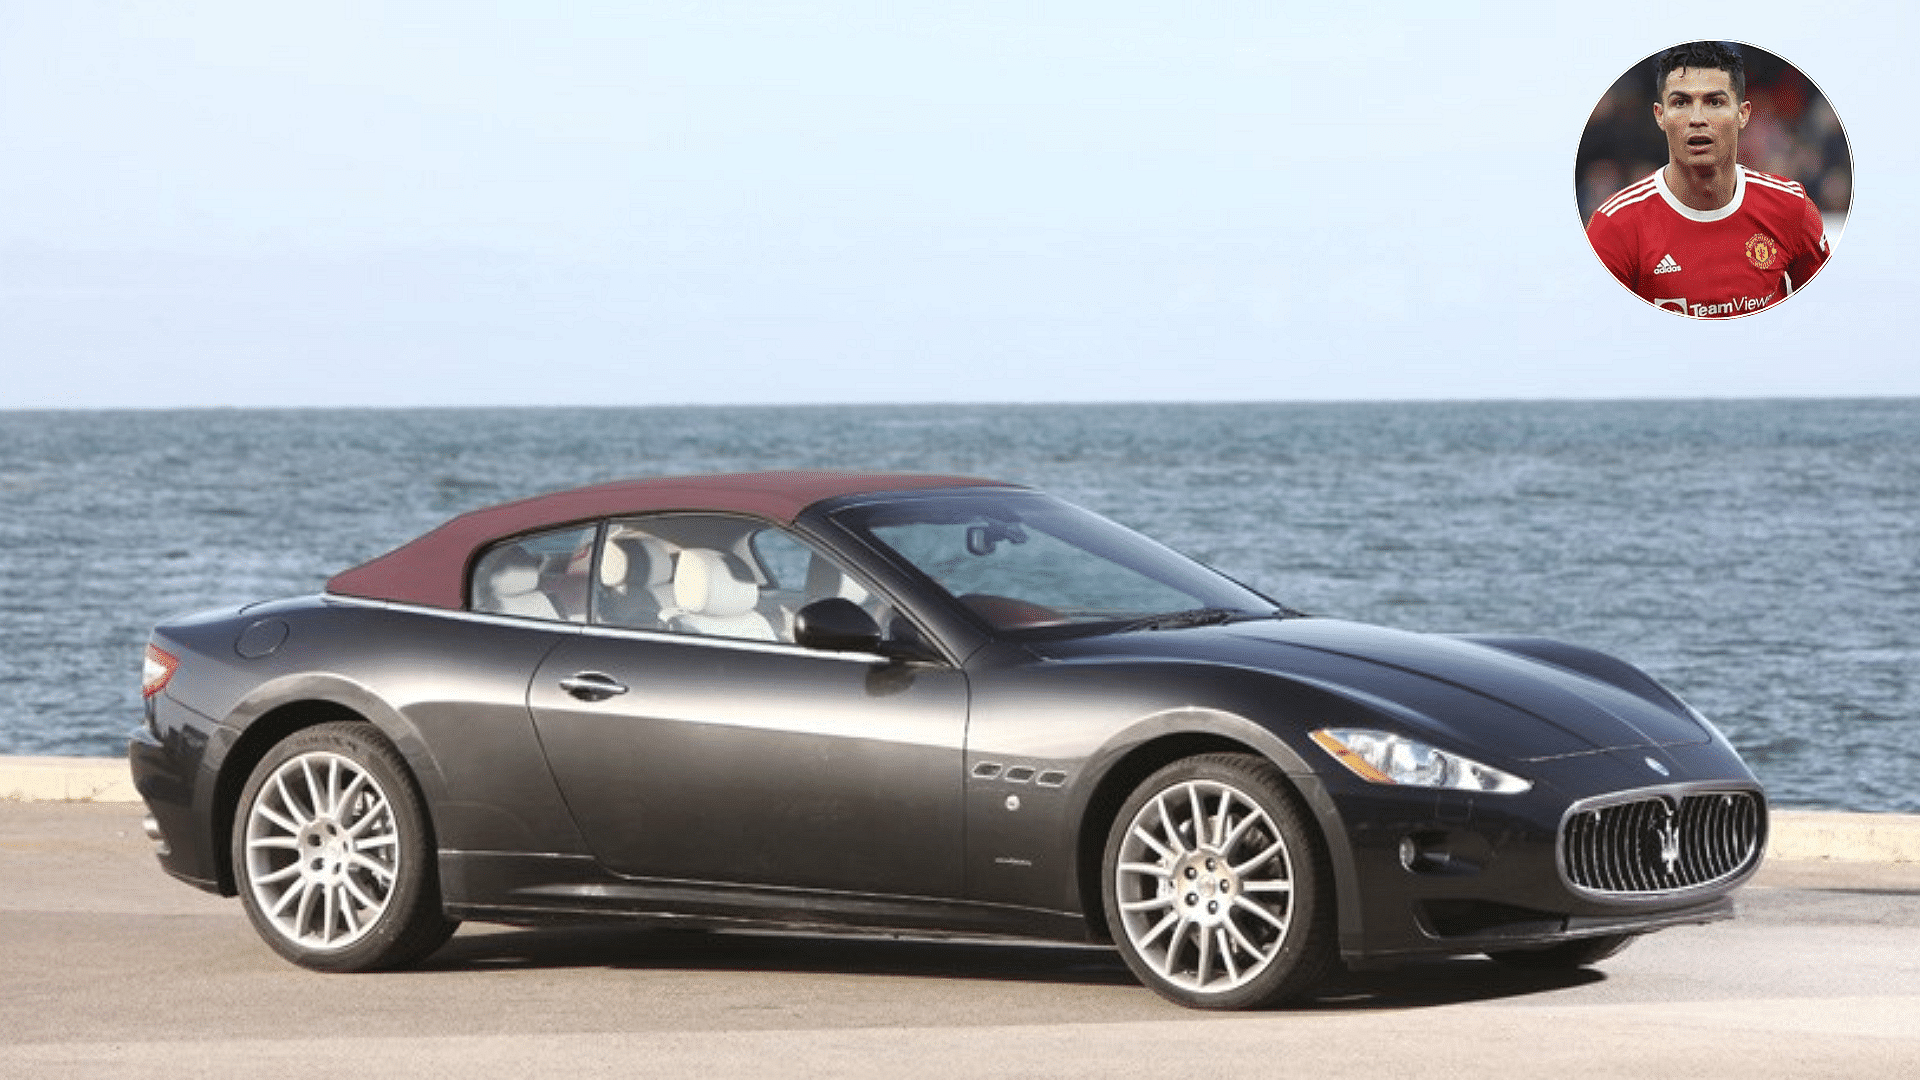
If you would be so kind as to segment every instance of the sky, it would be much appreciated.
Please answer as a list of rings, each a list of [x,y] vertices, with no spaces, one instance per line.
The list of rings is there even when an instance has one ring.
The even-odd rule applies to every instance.
[[[1920,41],[1915,5],[1752,3],[1662,11],[1594,5],[1388,3],[872,2],[128,2],[0,0],[0,408],[1057,401],[1187,401],[1920,395],[1913,314],[1920,291],[1920,221],[1909,61]],[[1854,154],[1854,207],[1829,265],[1805,293],[1755,318],[1701,323],[1654,310],[1620,289],[1585,244],[1573,198],[1573,156],[1593,103],[1629,65],[1680,40],[1744,40],[1784,57],[1819,84],[1846,126]]]

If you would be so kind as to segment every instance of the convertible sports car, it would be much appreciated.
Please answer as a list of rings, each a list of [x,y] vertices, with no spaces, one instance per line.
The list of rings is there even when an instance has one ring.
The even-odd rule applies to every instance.
[[[1758,867],[1768,822],[1763,791],[1730,745],[1702,716],[1627,662],[1542,638],[1426,635],[1302,615],[1095,514],[1022,486],[959,477],[801,472],[630,480],[476,510],[331,580],[323,594],[186,617],[157,627],[145,655],[145,720],[129,750],[163,868],[188,883],[240,899],[263,939],[292,962],[332,972],[392,968],[425,958],[465,919],[512,922],[619,914],[700,927],[852,928],[1112,941],[1142,982],[1174,1001],[1209,1009],[1265,1006],[1305,994],[1331,965],[1470,952],[1537,967],[1591,964],[1652,929],[1731,916],[1730,892]]]

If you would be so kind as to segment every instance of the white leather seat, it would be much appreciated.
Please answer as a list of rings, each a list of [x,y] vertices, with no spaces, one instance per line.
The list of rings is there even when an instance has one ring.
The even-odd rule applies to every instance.
[[[625,587],[630,569],[629,560],[621,537],[617,537],[602,550],[599,571],[599,581],[602,588],[620,589]]]
[[[805,588],[807,600],[811,601],[831,597],[841,597],[864,606],[871,598],[871,594],[861,584],[842,572],[837,565],[816,553],[809,564]]]
[[[673,584],[676,609],[674,623],[696,633],[768,641],[779,639],[768,619],[755,610],[760,591],[753,582],[736,579],[721,552],[703,549],[688,549],[680,552],[674,569]]]
[[[558,620],[560,614],[551,599],[540,590],[540,574],[538,565],[529,559],[525,561],[508,561],[493,570],[488,577],[487,585],[495,601],[493,609],[499,613]]]
[[[660,629],[676,609],[673,582],[673,555],[665,543],[653,536],[623,527],[617,527],[601,552],[598,576],[599,587],[596,618],[607,625],[645,629]]]
[[[614,536],[602,553],[599,574],[601,586],[634,598],[650,598],[658,609],[674,606],[673,557],[663,542],[652,536],[628,533]]]
[[[629,575],[630,588],[648,595],[661,609],[675,604],[674,569],[674,557],[662,540],[649,536],[642,536],[637,539],[638,554],[646,561],[642,573]]]

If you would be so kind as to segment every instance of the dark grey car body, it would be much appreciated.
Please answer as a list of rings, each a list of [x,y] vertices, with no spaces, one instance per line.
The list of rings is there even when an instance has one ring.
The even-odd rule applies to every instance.
[[[998,631],[836,513],[864,503],[932,498],[967,488],[946,477],[901,490],[869,476],[771,521],[854,569],[910,622],[915,649],[833,649],[487,614],[422,601],[328,593],[177,620],[155,629],[154,644],[180,663],[130,745],[135,777],[163,837],[162,866],[201,889],[236,891],[231,841],[239,792],[262,754],[305,725],[349,719],[370,724],[402,757],[431,817],[441,900],[451,917],[515,922],[586,913],[793,926],[842,926],[1102,940],[1113,932],[1101,907],[1100,858],[1123,800],[1167,763],[1222,751],[1270,761],[1306,806],[1331,868],[1339,953],[1349,962],[1533,947],[1727,917],[1731,890],[1755,870],[1765,838],[1765,796],[1730,744],[1677,698],[1626,662],[1558,642],[1416,634],[1321,618],[1266,617],[1171,629],[1114,627],[1088,634]],[[1308,733],[1327,726],[1403,730],[1532,781],[1523,794],[1376,785],[1338,766]],[[562,685],[588,672],[628,691],[594,700]],[[569,519],[604,529],[611,512]],[[711,498],[696,511],[744,513]]]

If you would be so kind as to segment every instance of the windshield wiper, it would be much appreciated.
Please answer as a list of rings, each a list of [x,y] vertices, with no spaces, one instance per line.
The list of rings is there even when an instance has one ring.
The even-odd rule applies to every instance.
[[[1123,624],[1122,631],[1173,629],[1221,624],[1245,617],[1260,617],[1256,614],[1238,609],[1212,607],[1194,609],[1151,615]]]

